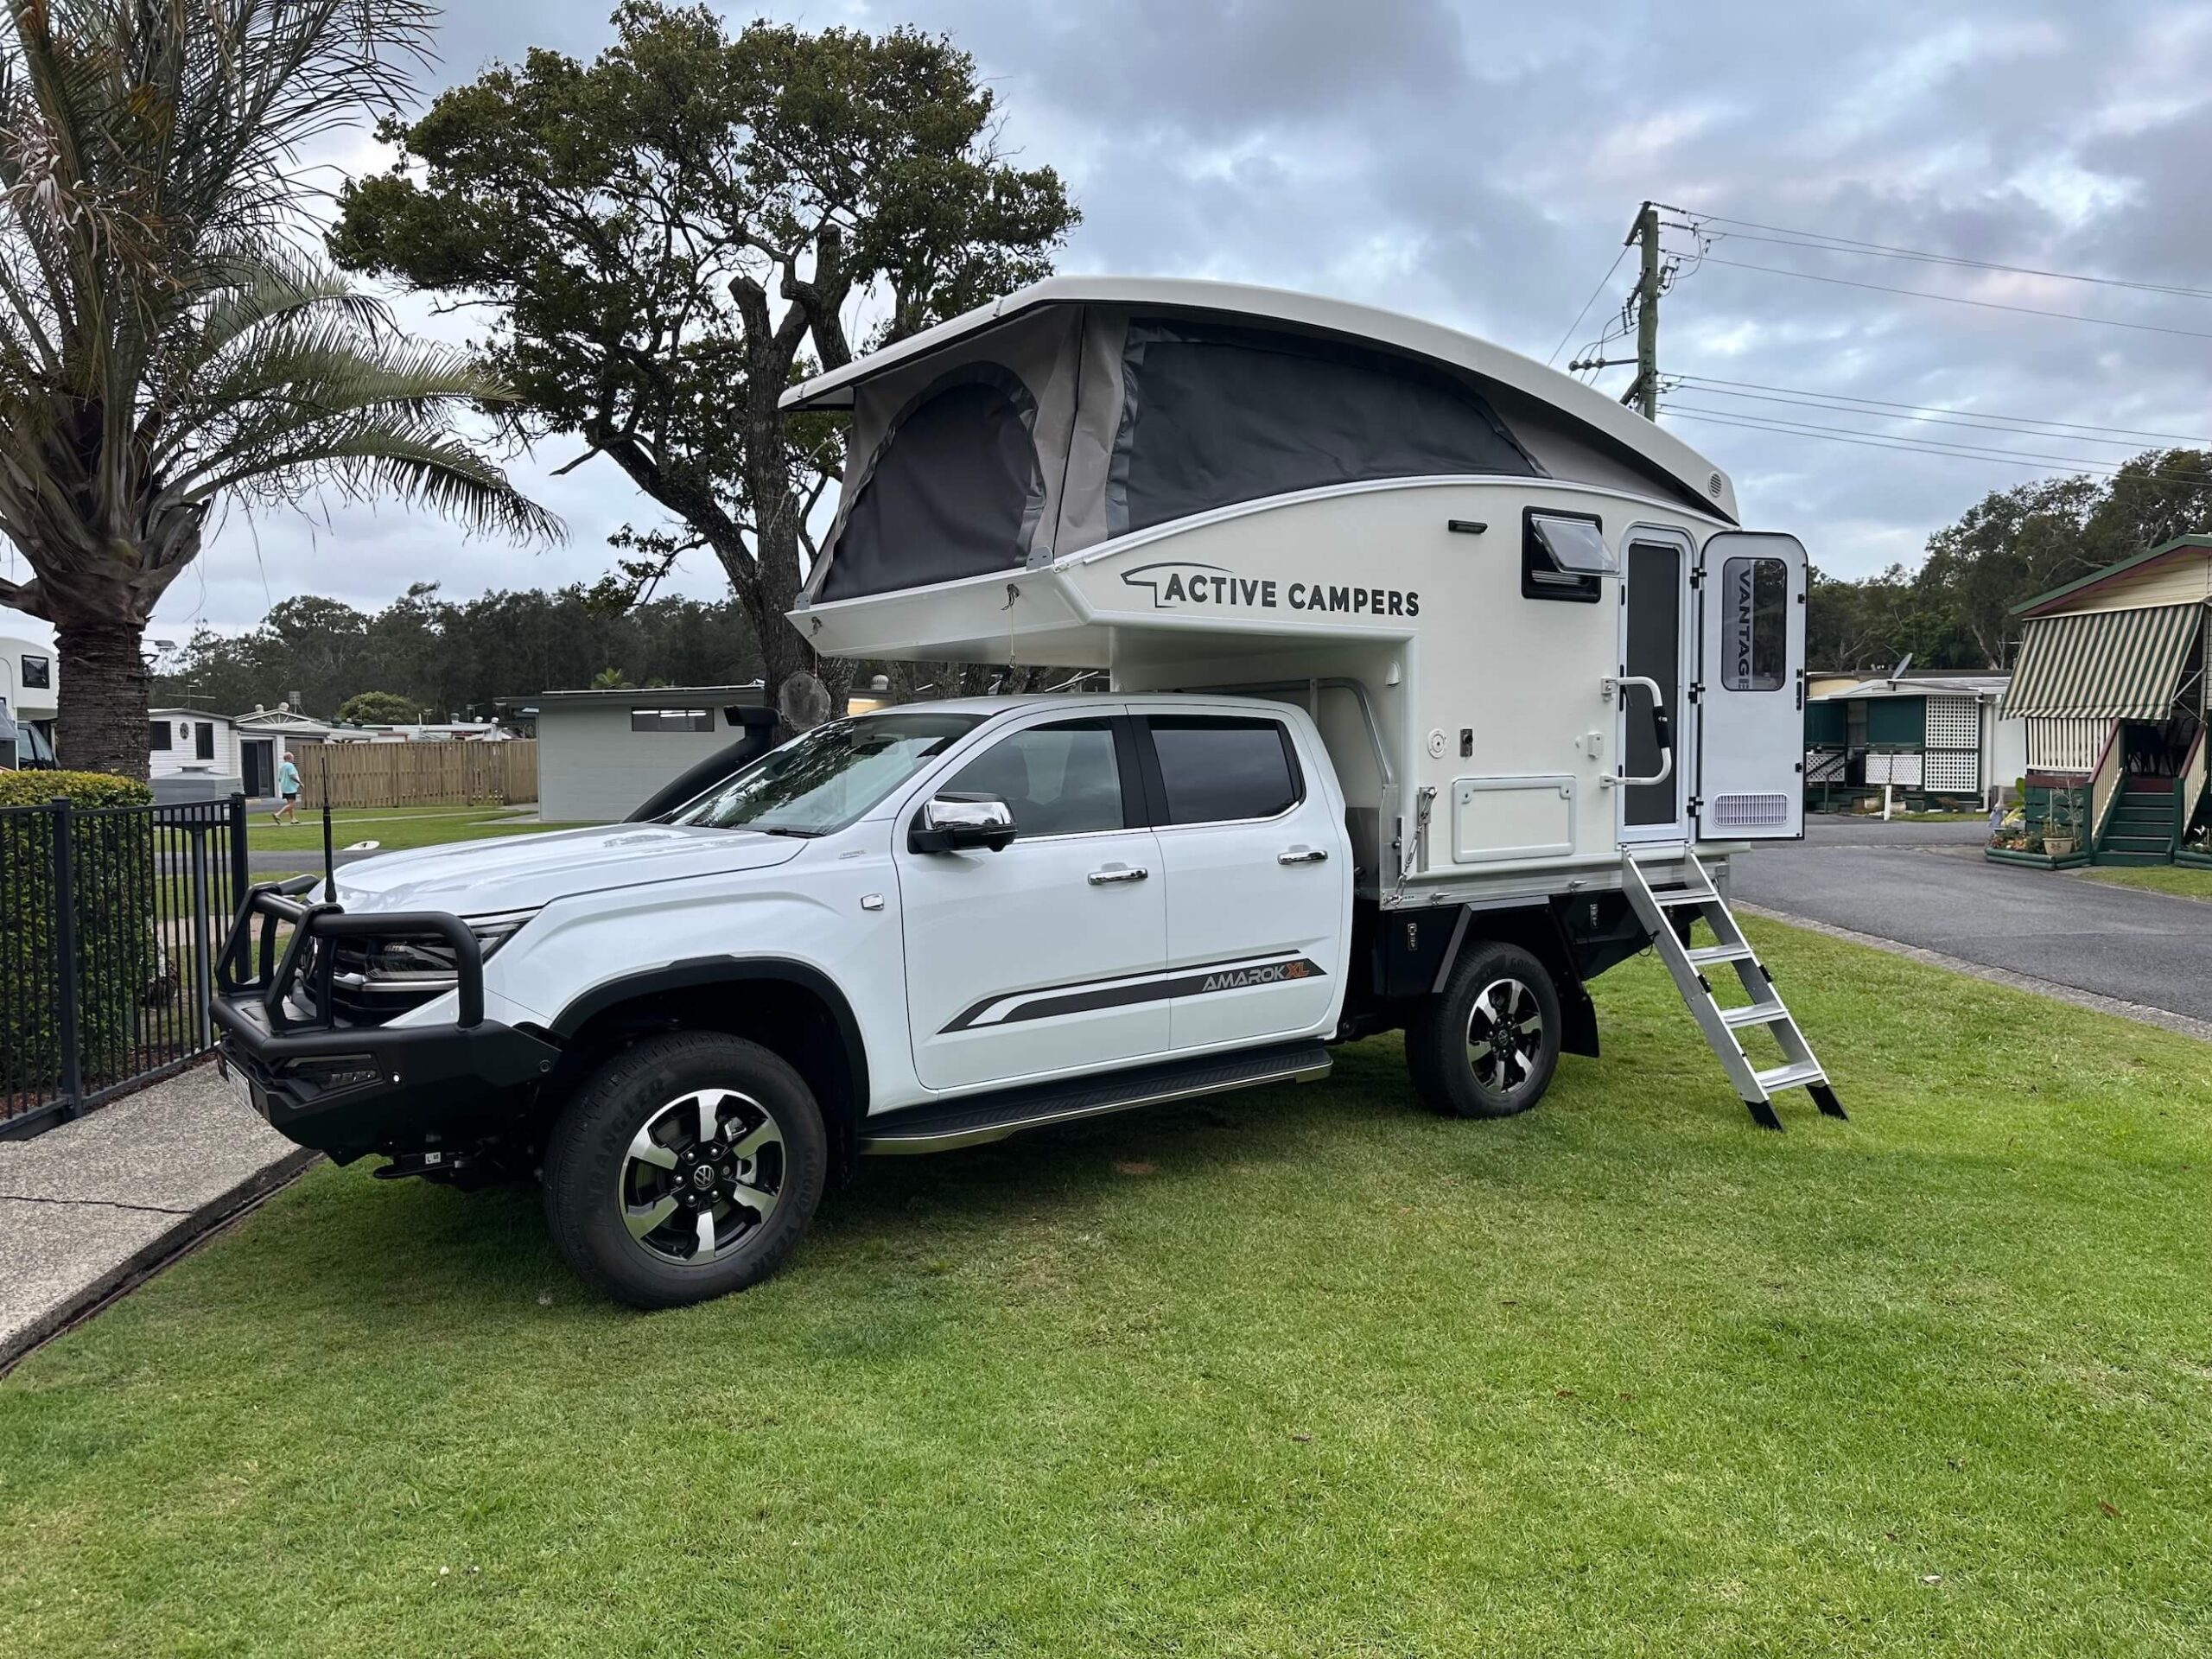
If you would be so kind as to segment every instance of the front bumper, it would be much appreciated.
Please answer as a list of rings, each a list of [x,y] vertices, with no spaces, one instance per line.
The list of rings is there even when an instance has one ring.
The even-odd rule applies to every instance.
[[[219,960],[211,1015],[219,1027],[218,1065],[238,1081],[253,1109],[288,1138],[345,1162],[370,1152],[404,1158],[431,1150],[462,1152],[510,1133],[559,1054],[555,1046],[526,1032],[482,1018],[482,961],[474,938],[454,917],[427,914],[347,916],[335,904],[300,903],[301,880],[252,889]],[[397,1026],[347,1025],[329,1011],[329,953],[315,948],[321,938],[377,932],[437,934],[454,942],[459,970],[457,1019],[449,1024]],[[276,954],[276,930],[288,922],[293,930],[280,959]]]

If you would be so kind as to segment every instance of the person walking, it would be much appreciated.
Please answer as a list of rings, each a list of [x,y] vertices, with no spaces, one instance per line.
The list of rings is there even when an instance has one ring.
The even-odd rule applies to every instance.
[[[295,763],[294,754],[288,751],[283,753],[276,778],[278,791],[283,804],[272,816],[272,822],[279,823],[289,822],[296,824],[299,822],[298,805],[301,785],[301,775]]]

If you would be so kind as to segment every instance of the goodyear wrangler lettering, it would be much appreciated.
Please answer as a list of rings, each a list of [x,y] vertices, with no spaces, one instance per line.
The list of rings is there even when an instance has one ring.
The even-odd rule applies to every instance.
[[[1122,573],[1123,584],[1150,592],[1154,609],[1206,609],[1234,607],[1253,610],[1281,610],[1390,618],[1416,618],[1421,613],[1418,590],[1305,582],[1281,582],[1277,579],[1242,577],[1223,567],[1185,562],[1148,564]]]

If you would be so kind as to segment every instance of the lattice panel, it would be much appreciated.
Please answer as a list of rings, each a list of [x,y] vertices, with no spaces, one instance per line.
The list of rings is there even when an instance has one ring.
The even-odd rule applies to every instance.
[[[1973,698],[1931,697],[1927,700],[1925,743],[1928,749],[1949,748],[1978,749],[1980,742],[1980,714],[1978,702]]]
[[[1924,755],[1923,785],[1926,790],[1951,792],[1974,792],[1980,789],[1978,750],[1932,750]]]

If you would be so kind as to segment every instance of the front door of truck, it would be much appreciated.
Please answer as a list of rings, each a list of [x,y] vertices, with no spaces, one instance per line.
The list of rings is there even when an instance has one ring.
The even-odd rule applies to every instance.
[[[914,852],[900,824],[894,855],[899,877],[912,1047],[918,1080],[931,1090],[957,1090],[1137,1062],[1169,1046],[1169,1003],[1161,979],[1166,943],[1165,893],[1159,846],[1146,822],[1130,735],[1112,716],[1044,721],[1005,735],[932,787],[931,794],[987,794],[1010,805],[1017,836],[1001,851]]]
[[[1656,708],[1648,684],[1624,683],[1617,704],[1615,743],[1622,777],[1659,780],[1618,786],[1619,839],[1624,845],[1685,841],[1688,832],[1682,742],[1688,740],[1684,666],[1692,651],[1688,567],[1691,550],[1677,532],[1630,529],[1623,560],[1620,647],[1623,682],[1649,680],[1662,689]]]
[[[1723,532],[1708,538],[1700,555],[1700,679],[1701,685],[1697,795],[1699,835],[1707,840],[1796,838],[1802,834],[1804,731],[1803,662],[1805,651],[1807,556],[1796,537],[1773,533]]]

